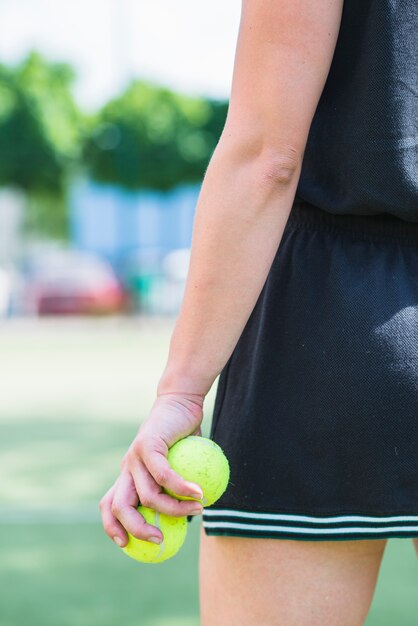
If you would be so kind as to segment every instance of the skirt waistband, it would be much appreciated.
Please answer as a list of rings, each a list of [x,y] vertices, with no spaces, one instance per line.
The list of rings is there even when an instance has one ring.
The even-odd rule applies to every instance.
[[[390,238],[412,243],[418,245],[418,222],[409,222],[390,214],[386,213],[371,215],[345,214],[338,214],[330,213],[301,199],[296,198],[293,204],[288,221],[289,226],[301,226],[329,231],[344,231],[359,235],[369,239]]]

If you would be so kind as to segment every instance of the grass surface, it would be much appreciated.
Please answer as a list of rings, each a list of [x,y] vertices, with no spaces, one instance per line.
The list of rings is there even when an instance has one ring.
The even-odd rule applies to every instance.
[[[3,598],[0,625],[55,626],[118,626],[198,626],[197,552],[198,548],[198,524],[192,524],[182,550],[170,561],[156,565],[141,564],[130,559],[114,546],[96,523],[63,524],[3,525],[0,546],[2,559],[0,580]]]
[[[172,324],[156,322],[151,323],[100,320],[92,323],[67,321],[57,324],[16,324],[0,327],[0,370],[3,376],[0,405],[0,626],[198,626],[198,540],[200,519],[192,520],[184,547],[174,559],[158,565],[142,565],[128,558],[107,538],[100,524],[97,502],[117,475],[120,460],[151,405],[157,382],[165,361]],[[411,540],[391,539],[388,544],[367,626],[416,626],[418,622],[418,564]],[[215,392],[213,388],[205,403],[204,435],[208,435]]]

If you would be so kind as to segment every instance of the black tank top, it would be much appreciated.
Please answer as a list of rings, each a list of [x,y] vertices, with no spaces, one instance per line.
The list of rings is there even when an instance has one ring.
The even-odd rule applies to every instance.
[[[418,222],[418,0],[345,0],[339,34],[329,73],[309,131],[296,196],[331,213],[371,215],[381,213],[389,213],[408,221]]]

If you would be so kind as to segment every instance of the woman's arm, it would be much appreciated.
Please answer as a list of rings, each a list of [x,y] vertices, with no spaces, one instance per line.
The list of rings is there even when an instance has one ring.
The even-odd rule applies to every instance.
[[[339,30],[343,0],[243,0],[228,114],[222,134],[205,174],[196,209],[189,271],[182,304],[171,340],[167,363],[158,385],[156,398],[150,412],[122,460],[120,475],[99,503],[105,532],[121,546],[127,543],[126,530],[140,539],[162,538],[161,531],[146,522],[136,509],[138,502],[163,513],[179,516],[200,513],[198,502],[180,501],[163,492],[164,487],[177,494],[200,498],[199,487],[183,479],[171,469],[166,458],[168,448],[181,438],[200,431],[204,397],[230,356],[261,291],[279,244],[293,202],[310,125],[329,70]]]
[[[158,393],[195,393],[204,397],[229,358],[261,291],[281,239],[296,192],[304,149],[312,119],[329,70],[338,34],[343,2],[339,0],[244,0],[238,38],[229,108],[224,130],[206,171],[196,209],[192,241],[190,265],[183,301],[171,340],[168,361],[158,386]]]

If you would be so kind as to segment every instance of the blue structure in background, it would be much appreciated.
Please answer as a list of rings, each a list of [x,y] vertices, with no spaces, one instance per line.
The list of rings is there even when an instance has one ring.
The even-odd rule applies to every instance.
[[[72,187],[70,194],[70,226],[72,243],[75,248],[96,253],[105,258],[118,270],[133,256],[156,258],[160,259],[172,249],[190,247],[194,214],[201,185],[182,185],[169,192],[144,191],[130,192],[116,186],[99,184],[88,179],[78,179]]]

